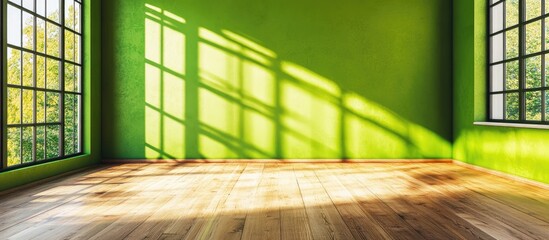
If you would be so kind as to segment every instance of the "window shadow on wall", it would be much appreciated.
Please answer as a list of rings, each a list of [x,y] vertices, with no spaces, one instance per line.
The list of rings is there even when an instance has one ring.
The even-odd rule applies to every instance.
[[[423,127],[410,122],[380,105],[350,90],[341,88],[337,83],[298,64],[280,57],[272,50],[252,38],[228,29],[212,29],[156,6],[146,3],[145,24],[145,156],[152,159],[161,158],[179,159],[198,158],[254,158],[258,159],[309,158],[349,159],[356,158],[395,158],[395,156],[424,158],[448,155],[451,149],[448,141]]]

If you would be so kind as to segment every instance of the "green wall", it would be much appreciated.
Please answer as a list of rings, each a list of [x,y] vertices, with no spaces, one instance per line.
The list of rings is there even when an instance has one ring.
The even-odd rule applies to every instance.
[[[84,0],[84,35],[89,37],[84,38],[84,74],[84,120],[83,124],[84,136],[84,155],[62,160],[50,162],[0,173],[0,191],[19,186],[35,181],[93,165],[99,163],[101,158],[101,109],[101,50],[101,32],[100,28],[101,18],[101,1]]]
[[[547,183],[549,183],[549,130],[498,127],[476,126],[472,123],[476,121],[485,121],[486,100],[485,96],[486,86],[486,1],[463,0],[465,1],[454,1],[454,113],[454,158],[468,163]]]
[[[103,58],[102,153],[104,158],[393,158],[451,158],[452,120],[452,10],[451,1],[433,0],[350,0],[343,3],[328,1],[298,1],[282,0],[272,1],[238,0],[232,1],[112,0],[103,2]]]

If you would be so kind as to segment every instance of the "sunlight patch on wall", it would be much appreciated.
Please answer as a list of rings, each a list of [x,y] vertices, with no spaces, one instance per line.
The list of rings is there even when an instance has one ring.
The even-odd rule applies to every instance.
[[[328,94],[327,96],[338,98],[340,97],[341,91],[337,84],[330,80],[321,76],[316,73],[296,64],[289,62],[281,62],[281,68],[285,73],[299,81],[300,84],[307,86],[307,89],[311,91],[315,90],[322,94]]]
[[[335,82],[299,64],[278,58],[277,54],[253,39],[226,29],[210,29],[188,21],[177,15],[149,5],[150,10],[145,16],[146,42],[145,60],[146,92],[146,150],[148,158],[187,158],[185,149],[195,148],[202,158],[385,158],[435,157],[452,155],[450,143],[427,129],[403,119],[392,111],[353,92],[343,89]],[[184,142],[187,134],[196,134],[196,142]],[[197,58],[187,58],[188,52],[195,52]],[[195,117],[187,108],[197,108]]]
[[[340,139],[340,119],[341,110],[329,99],[331,98],[329,94],[318,89],[312,88],[314,84],[305,88],[302,85],[301,79],[291,81],[287,80],[282,82],[281,94],[282,98],[281,104],[284,113],[282,116],[282,123],[284,127],[283,134],[283,152],[298,158],[305,158],[309,157],[320,158],[341,158]]]
[[[145,21],[145,49],[146,47],[145,56],[146,59],[155,63],[160,63],[161,47],[161,25],[156,21],[146,18]]]
[[[145,139],[145,158],[185,158],[185,85],[186,63],[185,58],[186,54],[185,49],[186,41],[185,34],[177,29],[186,22],[183,18],[177,17],[174,14],[148,4],[146,6],[148,11],[145,18]]]
[[[170,115],[174,118],[181,120],[185,118],[185,83],[183,79],[167,72],[164,72],[163,85],[163,90],[162,94],[163,98],[164,106],[163,110],[166,115]]]
[[[253,150],[249,150],[245,153],[249,156],[253,158],[263,158],[275,155],[275,141],[274,143],[275,135],[275,125],[272,119],[265,115],[251,110],[246,110],[244,113],[244,122],[247,123],[243,138],[246,144],[250,144],[249,145],[248,149],[255,149]]]
[[[173,29],[169,27],[163,27],[163,46],[165,46],[163,54],[163,64],[166,68],[175,72],[175,73],[184,75],[185,73],[185,38],[184,34]]]
[[[266,56],[267,57],[272,58],[276,58],[277,56],[275,52],[258,44],[252,40],[249,39],[233,32],[229,30],[222,30],[221,32],[228,38],[234,41],[239,43],[244,46]]]

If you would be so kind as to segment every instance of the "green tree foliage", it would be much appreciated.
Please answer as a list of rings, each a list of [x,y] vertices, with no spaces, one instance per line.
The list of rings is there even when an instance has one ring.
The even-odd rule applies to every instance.
[[[542,49],[542,31],[545,31],[546,35],[549,36],[549,24],[546,24],[545,29],[542,29],[541,20],[527,24],[525,28],[525,46],[526,54],[539,53]],[[526,88],[538,88],[544,86],[542,82],[542,59],[543,55],[539,55],[525,60],[525,74]],[[542,108],[541,90],[535,92],[528,92],[526,95],[526,120],[541,120]],[[518,28],[513,28],[505,32],[506,49],[505,53],[506,59],[514,58],[519,56],[519,33]],[[506,90],[515,90],[519,88],[519,67],[518,60],[506,63],[505,73],[506,71],[505,86]],[[519,106],[519,94],[514,93],[510,93],[505,96],[506,106],[506,114],[505,118],[511,120],[519,120],[520,113]],[[519,0],[507,0],[505,12],[506,16],[506,26],[511,27],[517,25],[519,20]],[[542,14],[542,6],[539,0],[526,0],[526,19],[538,17]],[[549,37],[546,37],[546,49],[549,49]],[[549,7],[547,6],[545,12],[549,12]],[[549,74],[549,67],[545,70]],[[546,62],[549,62],[549,58],[546,58]]]
[[[76,94],[65,94],[64,104],[65,108],[61,109],[61,97],[60,93],[22,89],[15,87],[8,87],[7,104],[7,124],[60,123],[62,110],[65,115],[65,135],[64,142],[66,155],[78,152],[78,136],[79,100]],[[79,91],[79,67],[68,62],[63,67],[61,62],[54,59],[35,55],[30,52],[8,49],[8,64],[7,80],[8,84],[43,89],[62,90],[73,92]],[[33,162],[33,149],[36,148],[36,160],[55,158],[60,156],[60,125],[47,125],[49,126],[27,127],[8,127],[8,166],[29,162]],[[65,59],[74,62],[78,62],[80,40],[79,36],[67,30],[63,32],[61,27],[51,23],[37,18],[35,27],[32,15],[23,15],[22,47],[55,57],[61,57],[61,34],[64,34],[64,40]],[[80,21],[78,14],[79,10],[72,4],[67,6],[65,24],[68,28],[78,30],[79,26],[75,21]],[[59,20],[59,11],[57,10],[48,14],[48,19]],[[65,74],[60,77],[61,67],[65,69]],[[65,85],[60,87],[61,77],[64,79]]]

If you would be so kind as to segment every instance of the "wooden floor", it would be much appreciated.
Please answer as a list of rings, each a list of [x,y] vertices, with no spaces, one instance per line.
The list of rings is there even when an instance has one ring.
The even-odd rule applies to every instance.
[[[105,166],[0,196],[0,239],[262,239],[549,239],[549,191],[447,163],[349,163],[315,164],[251,163],[175,164],[126,164]]]

